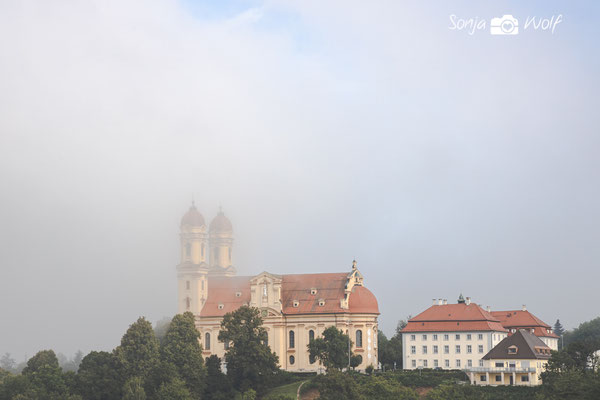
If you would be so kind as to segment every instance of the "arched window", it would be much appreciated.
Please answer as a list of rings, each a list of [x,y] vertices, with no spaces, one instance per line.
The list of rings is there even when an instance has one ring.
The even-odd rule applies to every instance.
[[[205,350],[210,350],[210,345],[211,345],[210,341],[211,339],[210,334],[211,333],[207,332],[205,334]]]
[[[190,243],[186,243],[186,257],[190,257],[191,255],[191,245]]]
[[[205,251],[205,247],[204,242],[201,246],[201,257],[204,257]]]
[[[357,330],[356,333],[356,346],[358,347],[362,347],[363,345],[363,343],[362,330]]]
[[[289,348],[291,349],[295,348],[295,335],[294,331],[290,331],[289,334]]]
[[[224,349],[227,350],[230,348],[230,343],[227,339],[224,343]]]
[[[219,251],[217,247],[215,247],[213,251],[213,255],[214,255],[215,262],[218,262],[219,260]]]
[[[186,300],[186,310],[189,310],[191,306],[191,301],[189,297],[187,297]]]
[[[315,334],[314,330],[309,330],[309,343],[314,340]],[[309,360],[310,364],[314,364],[316,360],[315,357],[310,355],[310,352],[309,354]]]
[[[292,355],[289,356],[289,361],[290,365],[293,365],[295,362],[295,357]]]

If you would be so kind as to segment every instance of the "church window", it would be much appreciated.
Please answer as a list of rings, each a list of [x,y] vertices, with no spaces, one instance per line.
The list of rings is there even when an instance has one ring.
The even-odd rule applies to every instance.
[[[315,336],[315,334],[314,330],[309,330],[309,342],[313,340],[314,340]]]
[[[362,347],[363,345],[363,343],[362,330],[357,330],[356,333],[356,346],[358,347]]]
[[[289,356],[289,361],[290,365],[293,365],[295,362],[295,357],[292,355]]]
[[[191,302],[189,297],[187,297],[186,300],[186,310],[189,310],[191,305]]]
[[[204,280],[202,280],[201,283],[201,289],[204,290]]]
[[[186,281],[186,289],[189,290],[190,290],[190,281]]]
[[[218,248],[214,248],[214,251],[213,252],[215,261],[218,262],[219,260],[219,255]]]
[[[230,343],[227,339],[224,343],[224,349],[227,350],[230,348]]]
[[[186,243],[186,257],[190,258],[189,257],[191,256],[191,245],[190,243]]]
[[[289,348],[292,349],[295,347],[295,335],[294,331],[290,331],[289,334]]]
[[[231,263],[232,255],[232,251],[231,246],[228,250],[229,263],[230,261]]]
[[[205,246],[203,243],[201,246],[201,256],[204,257],[205,251]]]
[[[206,332],[205,335],[205,350],[210,350],[211,342],[211,337],[209,332]]]

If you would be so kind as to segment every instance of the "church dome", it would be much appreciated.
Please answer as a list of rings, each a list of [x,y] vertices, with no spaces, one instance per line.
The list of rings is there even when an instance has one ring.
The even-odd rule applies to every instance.
[[[376,298],[370,290],[363,286],[357,286],[355,285],[352,289],[349,299],[349,308],[350,312],[357,313],[368,313],[379,314],[378,303]]]
[[[196,208],[193,202],[189,209],[186,213],[182,218],[181,222],[181,226],[196,227],[200,227],[205,225],[205,221],[203,217],[200,213]]]
[[[221,210],[213,220],[212,220],[210,224],[209,231],[213,233],[230,233],[233,231],[231,222],[224,214]]]

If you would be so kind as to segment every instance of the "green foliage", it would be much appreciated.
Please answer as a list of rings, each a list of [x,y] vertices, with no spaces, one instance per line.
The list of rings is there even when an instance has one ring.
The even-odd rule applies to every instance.
[[[180,379],[176,378],[167,383],[163,383],[157,393],[156,400],[192,400],[193,398],[184,381]]]
[[[433,387],[445,384],[453,384],[459,382],[467,383],[468,378],[464,372],[459,370],[437,370],[425,369],[420,371],[412,370],[407,370],[389,371],[381,375],[389,379],[393,380],[406,386],[413,387]]]
[[[143,387],[143,382],[142,378],[138,377],[132,377],[126,382],[123,388],[123,395],[122,400],[146,400],[146,395],[145,391]]]
[[[39,352],[34,356],[28,360],[27,365],[22,372],[23,375],[30,375],[38,372],[44,367],[55,369],[60,369],[58,359],[55,354],[53,350],[44,350]]]
[[[366,400],[361,393],[357,380],[347,373],[343,373],[335,369],[330,369],[327,374],[317,376],[314,381],[320,394],[319,400]]]
[[[256,391],[250,388],[251,389],[246,390],[242,395],[242,400],[256,400]]]
[[[392,400],[417,400],[419,397],[414,390],[404,386],[395,381],[386,379],[382,377],[371,377],[359,388],[365,399]]]
[[[179,377],[176,366],[171,363],[163,360],[153,366],[144,380],[144,390],[150,399],[154,399],[156,394],[162,385],[171,381]]]
[[[107,352],[98,352],[92,351],[81,360],[76,380],[78,393],[86,400],[106,400],[117,399],[121,397],[121,390],[123,383],[120,372],[121,365],[115,355]]]
[[[227,363],[227,373],[234,387],[239,390],[245,392],[251,387],[259,393],[264,393],[278,369],[276,356],[265,343],[267,339],[267,333],[262,325],[263,321],[257,308],[243,306],[235,311],[225,314],[222,321],[218,339],[222,342],[228,341],[232,344],[226,352],[225,359]]]
[[[398,329],[402,329],[404,321],[400,321],[397,330],[397,332],[389,341],[382,331],[378,331],[378,359],[386,371],[394,368],[394,366],[398,369],[402,369],[402,346],[401,333],[399,333]]]
[[[200,336],[198,331],[195,326],[193,313],[187,312],[185,313],[176,315],[172,320],[166,333],[163,346],[161,348],[161,357],[162,361],[170,363],[174,365],[179,375],[186,385],[190,392],[196,397],[201,397],[204,391],[205,383],[205,371],[201,348],[198,340]]]
[[[593,347],[589,345],[589,342],[573,342],[561,351],[553,353],[546,367],[546,371],[541,374],[543,383],[540,396],[550,399],[572,398],[577,399],[595,399],[600,398],[600,372],[596,370],[590,369],[590,360],[596,360],[593,356]]]
[[[476,387],[471,386],[467,385],[442,385],[437,387],[428,393],[426,399],[429,400],[446,400],[450,399],[457,400],[480,400],[483,398],[481,394]]]
[[[583,346],[590,349],[599,350],[600,348],[600,317],[583,323],[577,328],[572,331],[566,332],[564,336],[564,341],[565,347],[573,343],[578,342]]]
[[[234,398],[233,390],[230,382],[228,378],[221,370],[221,360],[217,355],[212,355],[206,359],[206,368],[207,372],[206,379],[206,386],[204,399],[211,400],[226,400]]]
[[[323,331],[322,337],[316,338],[309,343],[308,346],[310,357],[313,357],[318,360],[329,370],[335,369],[339,370],[348,366],[349,350],[351,343],[349,336],[345,334],[332,325]]]
[[[122,338],[120,346],[115,349],[115,353],[122,364],[124,369],[123,371],[126,378],[137,377],[145,378],[154,364],[158,363],[159,357],[159,345],[153,331],[151,323],[141,316],[135,323],[130,326]]]
[[[276,394],[272,395],[268,395],[262,398],[262,400],[295,400],[297,399],[296,395],[292,396],[291,395],[279,394]]]

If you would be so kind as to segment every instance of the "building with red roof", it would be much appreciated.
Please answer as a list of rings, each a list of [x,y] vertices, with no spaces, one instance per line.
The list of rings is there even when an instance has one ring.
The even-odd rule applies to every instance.
[[[481,306],[473,303],[469,297],[464,298],[461,294],[456,304],[449,304],[446,300],[434,299],[432,306],[408,321],[406,326],[402,331],[403,351],[403,369],[426,368],[461,369],[471,371],[486,367],[485,355],[492,351],[505,339],[519,332],[534,336],[549,349],[557,350],[558,336],[552,332],[551,327],[531,313],[523,306],[521,310],[501,311],[493,311],[488,307],[484,310]],[[538,383],[537,377],[530,382]]]
[[[232,224],[222,211],[211,221],[208,231],[202,216],[193,204],[181,221],[181,263],[177,266],[178,286],[178,312],[191,311],[196,317],[196,325],[200,333],[205,357],[215,354],[223,359],[227,344],[217,341],[221,321],[224,315],[246,305],[259,308],[268,334],[268,344],[278,356],[281,368],[292,371],[317,371],[320,366],[315,360],[310,359],[307,348],[309,341],[318,336],[328,327],[335,326],[349,335],[354,343],[352,353],[361,356],[362,361],[358,368],[363,369],[370,365],[377,366],[377,337],[379,308],[376,298],[363,284],[363,278],[354,261],[350,272],[281,275],[265,272],[252,276],[237,276],[232,260],[233,232]]]

